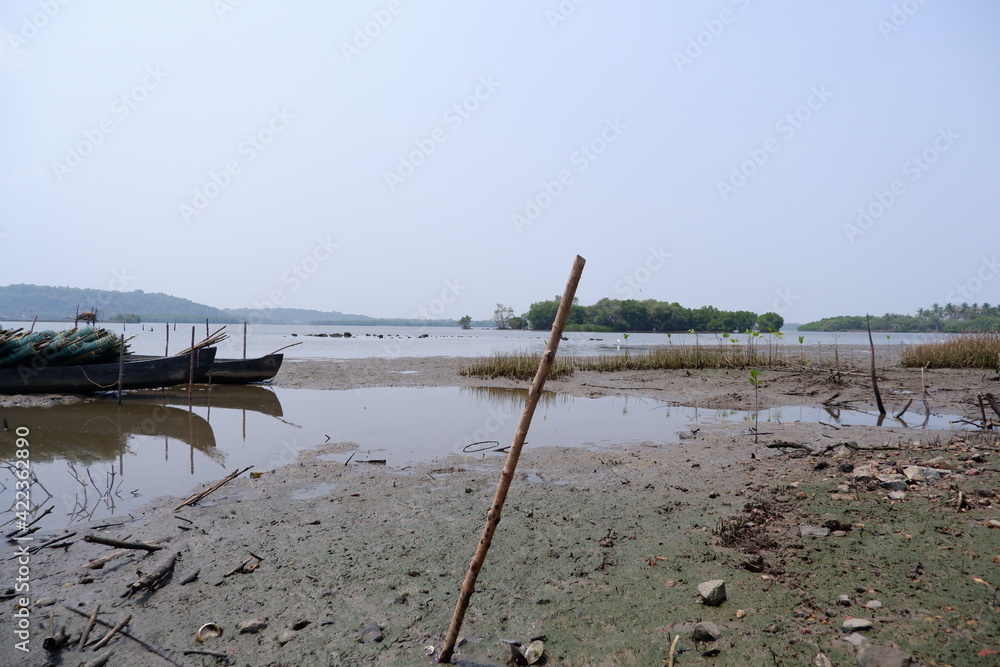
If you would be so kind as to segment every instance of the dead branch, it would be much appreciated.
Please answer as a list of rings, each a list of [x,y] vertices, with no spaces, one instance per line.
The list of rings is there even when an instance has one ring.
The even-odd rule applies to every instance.
[[[177,667],[188,667],[187,663],[176,659],[165,649],[160,648],[137,636],[123,629],[118,632],[124,636],[134,641],[148,651],[157,655]],[[88,616],[86,613],[68,605],[63,605],[64,608],[71,612],[87,618]],[[112,628],[112,625],[96,618],[95,622],[107,628]]]
[[[95,622],[96,618],[100,611],[100,605],[97,605],[89,618],[87,623],[84,628],[77,646],[77,651],[82,651],[84,647]]]
[[[203,491],[190,496],[171,511],[176,511],[186,506],[200,501],[227,483],[231,481],[243,473],[255,467],[251,465],[241,470],[235,470],[224,478],[209,488]]]
[[[163,549],[164,547],[154,543],[144,542],[127,542],[103,537],[96,535],[86,535],[82,540],[86,542],[99,544],[125,549],[143,550],[151,552]]]
[[[911,397],[902,409],[894,415],[896,419],[900,419],[906,412],[914,401]]]
[[[132,617],[133,616],[129,615],[116,624],[99,640],[91,647],[96,651],[102,648],[120,631],[131,621]]]
[[[153,570],[129,585],[128,590],[121,596],[127,598],[137,591],[143,589],[153,590],[172,572],[179,554],[172,554]]]

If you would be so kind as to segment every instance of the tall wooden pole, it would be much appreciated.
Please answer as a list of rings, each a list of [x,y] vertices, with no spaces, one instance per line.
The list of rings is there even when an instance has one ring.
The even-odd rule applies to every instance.
[[[871,356],[871,378],[877,406],[881,417],[887,414],[882,400],[877,382],[875,355],[875,350],[872,337],[870,325],[870,318],[866,314],[866,324],[868,336],[870,344]]]
[[[124,373],[125,339],[125,335],[123,333],[120,338],[119,347],[119,368],[117,392],[117,404],[121,406],[122,396]]]
[[[169,336],[170,330],[168,322],[165,322],[166,339],[165,348],[165,352],[164,356],[168,356],[169,352]]]
[[[549,341],[529,390],[526,402],[504,465],[492,503],[477,548],[469,566],[438,663],[450,663],[465,614],[494,535],[501,518],[502,509],[512,480],[534,411],[540,398],[543,387],[555,359],[556,353],[585,263],[584,258],[577,256],[575,260],[551,330]]]
[[[247,321],[244,321],[243,328],[243,359],[246,359],[247,341]]]
[[[195,372],[195,360],[198,350],[194,347],[195,343],[195,326],[192,326],[191,339],[191,344],[189,374],[188,392],[189,400],[189,407],[191,402],[193,389],[193,383]]]

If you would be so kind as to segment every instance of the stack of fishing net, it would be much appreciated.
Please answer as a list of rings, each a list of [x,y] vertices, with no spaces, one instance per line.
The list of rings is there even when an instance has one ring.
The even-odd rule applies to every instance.
[[[23,364],[40,365],[73,365],[117,362],[120,355],[128,353],[128,345],[116,335],[102,328],[86,327],[61,331],[44,331],[24,333],[20,330],[8,331],[0,330],[0,368],[8,368]]]

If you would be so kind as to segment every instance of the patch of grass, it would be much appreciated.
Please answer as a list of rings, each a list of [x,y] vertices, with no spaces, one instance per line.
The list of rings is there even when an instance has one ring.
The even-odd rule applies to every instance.
[[[517,352],[510,354],[495,353],[491,356],[482,358],[463,368],[458,372],[464,376],[473,376],[493,379],[502,377],[520,380],[529,380],[533,379],[538,369],[540,358],[539,354],[524,352]],[[549,374],[549,379],[555,379],[573,374],[574,370],[573,358],[561,357],[557,355]]]
[[[1000,331],[992,331],[962,334],[957,334],[946,341],[913,345],[907,347],[902,353],[901,364],[905,367],[921,367],[928,363],[930,368],[965,368],[1000,369]]]

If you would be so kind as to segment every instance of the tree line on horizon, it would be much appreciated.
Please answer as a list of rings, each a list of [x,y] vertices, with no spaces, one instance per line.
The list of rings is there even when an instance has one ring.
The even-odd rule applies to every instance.
[[[929,309],[919,308],[916,315],[907,315],[888,313],[870,318],[872,331],[925,332],[963,332],[1000,330],[1000,307],[987,303],[970,305],[967,303],[942,305],[935,303]],[[838,316],[826,318],[799,326],[798,331],[846,331],[866,329],[866,316]]]
[[[779,331],[785,322],[781,316],[773,312],[758,314],[747,310],[728,311],[709,306],[689,309],[676,302],[667,302],[650,299],[643,300],[602,298],[592,305],[583,306],[576,299],[570,309],[566,331],[635,331],[674,332],[691,331],[706,332]],[[493,320],[498,329],[551,330],[561,299],[557,295],[554,299],[532,303],[526,313],[515,317],[512,308],[498,303]]]

